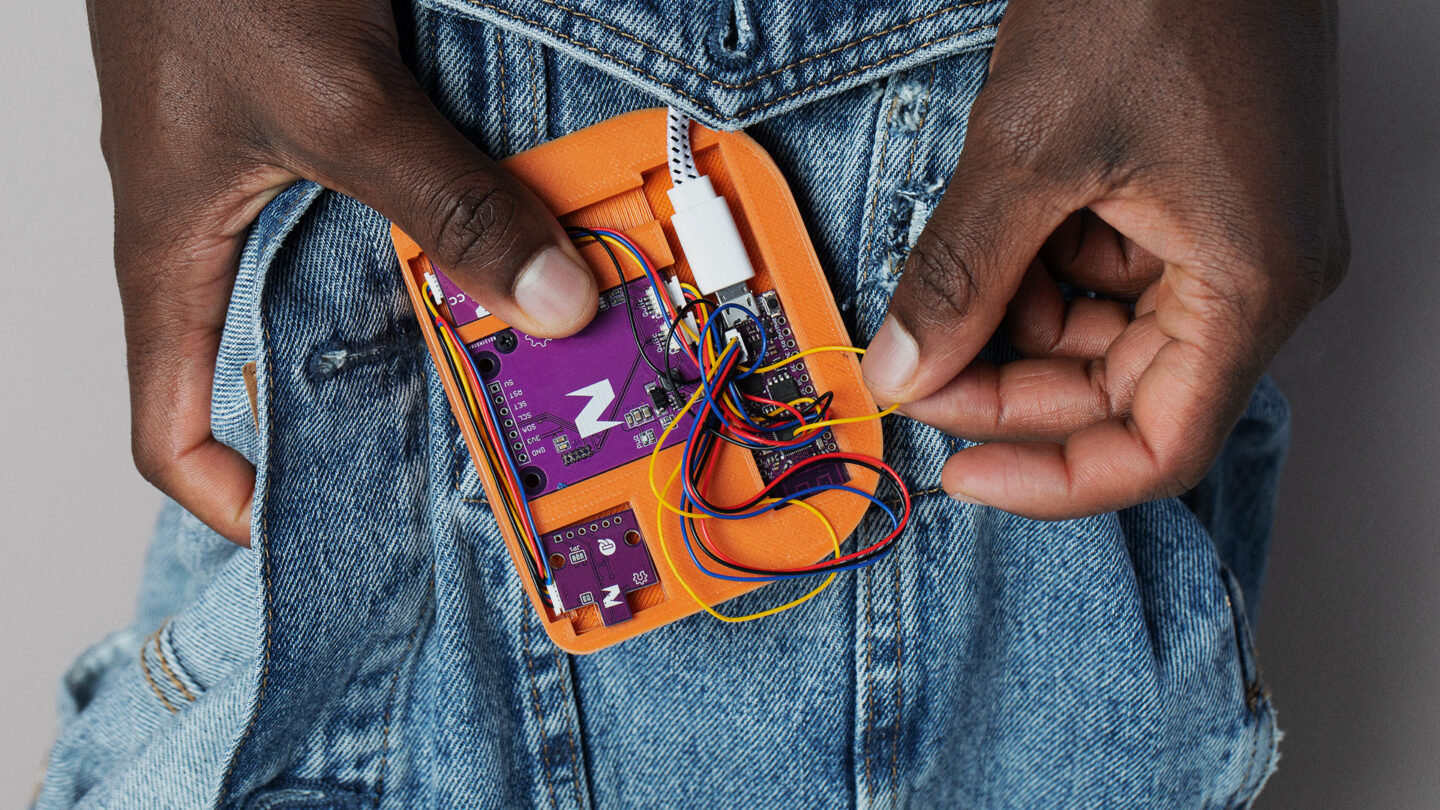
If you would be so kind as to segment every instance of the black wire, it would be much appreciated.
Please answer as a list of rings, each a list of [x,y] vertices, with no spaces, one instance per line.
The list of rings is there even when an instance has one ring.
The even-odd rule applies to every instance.
[[[662,371],[650,357],[646,350],[646,344],[640,335],[632,302],[622,266],[612,249],[597,232],[584,227],[571,227],[567,229],[572,235],[576,233],[592,238],[605,250],[615,268],[620,281],[620,287],[625,303],[632,335],[642,358],[657,375],[665,375],[666,380],[670,379],[666,371]],[[667,370],[669,365],[668,343],[665,344],[667,364]]]
[[[700,382],[702,378],[676,380],[673,375],[673,355],[668,350],[675,338],[679,325],[687,314],[700,305],[706,305],[710,302],[702,298],[696,298],[684,304],[677,313],[675,318],[671,323],[667,331],[664,345],[667,349],[664,376],[666,380],[678,385],[688,385]],[[702,350],[702,346],[696,345],[697,353]]]
[[[536,562],[529,550],[524,550],[521,555],[542,599],[549,605],[549,596]],[[508,508],[501,504],[499,509],[495,509],[492,503],[492,514],[502,512],[518,538],[525,537],[525,529],[518,524]],[[499,487],[498,482],[502,480],[502,474],[495,466],[487,454],[482,454],[486,468],[490,471],[491,479]],[[457,383],[463,385],[464,375],[463,370],[457,368],[447,352],[445,352],[445,361]],[[476,437],[483,437],[486,433],[476,421],[469,407],[463,409],[467,421],[475,432]],[[439,328],[434,328],[443,345],[444,337]],[[477,397],[490,395],[483,389],[475,393]],[[537,537],[542,552],[543,548],[542,538]],[[469,351],[462,344],[460,351]]]
[[[718,565],[749,574],[761,576],[791,575],[802,573],[807,575],[822,574],[849,568],[869,561],[890,552],[897,536],[870,552],[861,556],[800,572],[791,570],[755,568],[723,560],[710,550],[700,534],[694,518],[685,517],[690,534],[705,555]],[[890,482],[899,489],[901,482],[897,477],[873,464],[856,459],[826,459],[815,457],[796,464],[791,470],[797,470],[812,463],[844,463],[867,468],[875,472],[884,480]],[[741,512],[747,511],[762,499],[763,493],[754,498]]]

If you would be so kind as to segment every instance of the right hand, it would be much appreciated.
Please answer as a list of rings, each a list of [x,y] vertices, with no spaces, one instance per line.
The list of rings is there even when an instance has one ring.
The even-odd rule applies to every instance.
[[[88,0],[103,117],[101,144],[112,178],[115,207],[115,260],[124,314],[131,396],[133,455],[143,476],[211,527],[239,545],[248,545],[254,472],[245,459],[210,435],[210,402],[217,351],[246,230],[268,202],[296,180],[307,179],[356,198],[400,225],[463,289],[504,321],[536,336],[561,337],[581,329],[597,311],[597,285],[562,229],[538,200],[455,130],[428,99],[402,61],[391,4],[383,0],[252,0],[219,4],[189,0]]]

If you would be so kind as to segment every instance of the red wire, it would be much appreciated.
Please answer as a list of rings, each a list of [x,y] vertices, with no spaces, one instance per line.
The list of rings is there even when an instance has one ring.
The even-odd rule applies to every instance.
[[[499,426],[493,423],[489,407],[483,402],[477,402],[482,425],[493,447],[508,459],[508,446],[500,432]],[[489,397],[488,391],[476,375],[470,364],[461,362],[461,371],[470,384],[477,397]],[[520,492],[519,483],[511,463],[501,465],[512,499],[519,500],[515,493]],[[467,350],[453,327],[442,319],[436,319],[436,323],[445,329],[461,352]],[[542,570],[545,568],[543,559],[544,551],[538,536],[529,538],[531,548]]]
[[[832,560],[827,560],[810,565],[792,568],[772,569],[775,573],[802,573],[860,558],[882,547],[896,538],[906,527],[911,516],[911,497],[900,475],[881,460],[858,454],[838,452],[818,455],[805,460],[807,466],[830,460],[857,460],[873,464],[883,469],[895,482],[902,496],[903,512],[895,528],[887,535],[869,547]],[[702,541],[717,557],[734,566],[744,566],[715,547],[708,534],[707,520],[695,522]],[[787,470],[771,482],[756,495],[754,500],[759,500],[800,468],[796,465]],[[708,485],[715,465],[710,465],[701,484]]]

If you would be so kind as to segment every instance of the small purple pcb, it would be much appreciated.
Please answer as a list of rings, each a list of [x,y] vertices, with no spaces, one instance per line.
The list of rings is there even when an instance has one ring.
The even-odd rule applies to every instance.
[[[677,347],[670,353],[663,346],[668,331],[667,318],[646,279],[638,279],[600,293],[600,308],[592,323],[575,335],[561,340],[539,339],[509,328],[467,345],[485,384],[528,497],[538,497],[649,456],[668,423],[681,411],[694,386],[677,387],[652,368],[666,369],[667,360],[677,379],[694,379],[698,374],[692,361]],[[685,415],[668,438],[666,447],[684,441],[692,419]]]
[[[551,596],[559,611],[569,612],[591,604],[597,605],[604,625],[611,626],[631,619],[633,615],[627,600],[627,593],[658,583],[654,565],[645,547],[638,523],[632,510],[627,509],[621,512],[579,523],[545,534],[544,545],[550,560],[554,582]]]

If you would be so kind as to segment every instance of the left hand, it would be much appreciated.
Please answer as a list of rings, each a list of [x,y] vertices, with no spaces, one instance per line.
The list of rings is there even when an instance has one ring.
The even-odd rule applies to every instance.
[[[875,398],[954,435],[990,442],[958,453],[944,466],[943,485],[955,497],[1036,518],[1057,519],[1097,513],[1183,492],[1198,483],[1213,462],[1269,360],[1309,310],[1338,285],[1348,263],[1348,239],[1340,194],[1336,138],[1335,7],[1329,0],[1209,0],[1110,0],[1078,6],[1063,0],[1011,0],[992,55],[990,79],[973,106],[964,152],[944,198],[910,256],[889,312],[862,365]],[[1023,359],[997,367],[974,358],[1001,323]],[[1057,281],[1106,296],[1065,302]]]

